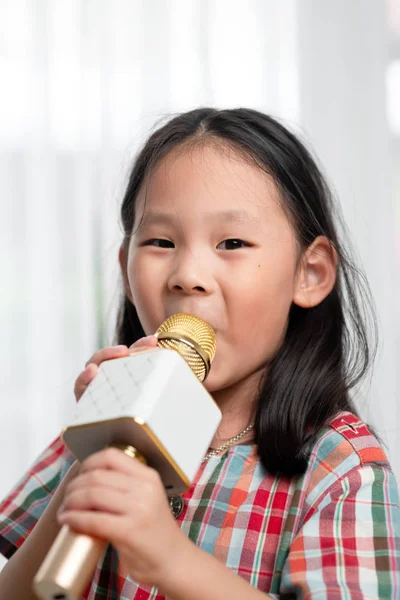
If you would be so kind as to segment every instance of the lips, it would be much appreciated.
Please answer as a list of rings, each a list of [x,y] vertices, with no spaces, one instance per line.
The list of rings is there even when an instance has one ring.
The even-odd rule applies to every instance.
[[[194,316],[201,319],[210,325],[214,330],[216,333],[218,328],[213,324],[218,321],[216,320],[218,319],[210,318],[203,312],[199,310],[191,310],[179,308],[176,309],[168,312],[166,316],[166,318],[168,318],[174,314],[178,313],[182,313]]]

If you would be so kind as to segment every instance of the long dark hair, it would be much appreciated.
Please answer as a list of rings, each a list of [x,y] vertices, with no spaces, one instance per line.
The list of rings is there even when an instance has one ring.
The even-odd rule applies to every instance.
[[[331,293],[317,306],[305,309],[293,304],[290,310],[287,332],[281,349],[268,368],[268,374],[260,385],[255,425],[255,439],[261,461],[268,472],[291,476],[305,472],[310,447],[323,426],[342,409],[358,414],[348,393],[365,375],[375,355],[376,345],[376,322],[369,287],[363,275],[354,265],[339,238],[335,222],[338,214],[328,187],[314,159],[298,138],[274,119],[257,111],[243,108],[227,110],[200,108],[174,117],[152,134],[134,163],[121,208],[121,218],[127,247],[134,225],[136,200],[138,193],[151,171],[168,152],[187,143],[216,143],[230,145],[272,177],[280,192],[281,202],[294,228],[302,252],[319,236],[323,235],[329,239],[338,256],[337,279]],[[125,295],[118,314],[117,343],[129,345],[144,335],[136,310]],[[369,320],[373,328],[368,330]]]

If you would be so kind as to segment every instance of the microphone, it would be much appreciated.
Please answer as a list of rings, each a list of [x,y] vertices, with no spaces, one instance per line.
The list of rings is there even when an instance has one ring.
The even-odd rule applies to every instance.
[[[61,432],[64,442],[79,461],[108,446],[114,446],[158,471],[171,503],[174,497],[188,490],[222,418],[220,409],[201,383],[208,375],[216,350],[215,332],[208,323],[192,315],[177,313],[165,320],[156,331],[158,343],[156,348],[137,348],[127,357],[108,360],[100,364],[98,372],[81,397],[70,424]],[[33,580],[33,590],[40,600],[79,600],[91,577],[99,559],[106,549],[107,541],[74,532],[64,524]]]

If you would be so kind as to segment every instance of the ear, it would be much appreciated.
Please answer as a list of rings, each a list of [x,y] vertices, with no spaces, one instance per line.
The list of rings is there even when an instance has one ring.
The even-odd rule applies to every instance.
[[[297,278],[293,302],[297,305],[304,308],[310,308],[318,305],[327,297],[333,288],[336,280],[337,254],[331,242],[324,236],[318,236],[314,241],[307,249],[300,263]]]
[[[118,256],[119,260],[125,293],[129,300],[133,305],[133,300],[127,273],[127,268],[128,250],[123,244],[120,248]]]

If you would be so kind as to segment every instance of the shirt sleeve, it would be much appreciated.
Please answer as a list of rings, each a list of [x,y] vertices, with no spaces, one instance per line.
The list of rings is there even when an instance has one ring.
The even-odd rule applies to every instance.
[[[398,489],[394,475],[389,466],[375,464],[355,466],[345,477],[337,480],[311,508],[291,545],[282,573],[281,592],[297,592],[297,598],[305,600],[340,600],[344,599],[359,600],[400,599],[400,510]]]
[[[56,489],[75,459],[59,436],[38,458],[33,465],[17,484],[11,492],[0,504],[0,553],[9,559],[23,543],[33,529],[49,503]]]

